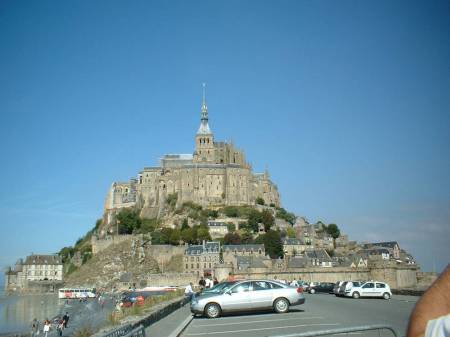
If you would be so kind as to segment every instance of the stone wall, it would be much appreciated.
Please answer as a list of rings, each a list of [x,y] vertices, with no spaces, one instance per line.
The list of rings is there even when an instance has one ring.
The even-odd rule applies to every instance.
[[[157,261],[159,265],[161,270],[164,270],[164,265],[168,263],[173,257],[179,255],[183,255],[185,250],[185,246],[160,245],[151,245],[146,248],[147,255],[151,257]]]
[[[91,239],[92,251],[93,255],[95,255],[102,251],[111,245],[114,244],[120,243],[125,241],[133,239],[135,237],[132,235],[116,235],[112,236],[108,236],[103,239],[98,239],[94,236],[93,235]]]
[[[313,281],[318,282],[335,282],[343,280],[357,281],[358,280],[375,280],[387,282],[392,289],[411,288],[417,286],[417,268],[408,266],[391,266],[383,268],[341,268],[337,267],[333,268],[292,268],[288,270],[272,270],[261,268],[259,269],[251,268],[244,271],[234,271],[236,278],[257,279],[282,279],[290,281],[295,278],[309,282]],[[233,272],[233,268],[232,264],[222,264],[215,267],[215,275],[220,281],[227,277],[229,272]]]
[[[147,276],[144,281],[146,281],[146,286],[185,286],[191,282],[195,285],[199,282],[197,276],[191,273],[165,273],[163,274],[152,274]]]

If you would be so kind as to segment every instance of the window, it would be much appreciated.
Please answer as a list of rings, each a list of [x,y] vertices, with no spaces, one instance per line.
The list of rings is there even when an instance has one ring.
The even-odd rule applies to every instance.
[[[199,263],[197,263],[197,268],[201,268],[199,266]]]
[[[271,288],[270,284],[264,281],[254,281],[256,282],[252,282],[253,286],[253,290],[255,291],[266,290],[270,290]]]
[[[244,282],[246,283],[242,283],[232,288],[231,292],[233,293],[237,293],[248,292],[249,290],[249,283],[251,282]]]
[[[361,288],[367,289],[374,288],[374,283],[369,282],[371,283],[367,283]]]
[[[384,284],[380,283],[376,283],[376,288],[384,288],[387,286]]]
[[[282,286],[275,283],[269,282],[268,282],[272,288],[273,289],[279,289],[283,288]]]
[[[192,270],[194,268],[194,264],[192,262],[191,266]]]
[[[186,264],[186,269],[189,269],[188,264]]]

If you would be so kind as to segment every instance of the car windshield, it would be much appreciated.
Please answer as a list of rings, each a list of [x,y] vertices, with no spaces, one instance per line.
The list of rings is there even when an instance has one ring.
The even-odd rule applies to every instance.
[[[205,289],[204,292],[209,292],[218,293],[220,292],[225,288],[235,283],[236,282],[223,282],[218,284],[212,288],[208,289]]]

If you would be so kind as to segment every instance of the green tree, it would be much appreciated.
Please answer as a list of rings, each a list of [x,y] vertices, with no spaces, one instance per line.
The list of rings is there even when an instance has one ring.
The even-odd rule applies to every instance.
[[[174,229],[167,227],[161,229],[161,244],[169,244],[170,242],[170,238],[174,230]]]
[[[292,227],[287,227],[287,236],[290,238],[296,238],[296,230]]]
[[[211,235],[210,237],[209,229],[208,228],[204,226],[200,226],[197,230],[197,240],[198,242],[202,242],[204,240],[209,241],[207,240],[211,240]]]
[[[337,239],[340,235],[340,230],[336,224],[330,224],[326,227],[326,232],[332,237],[334,238],[332,239]]]
[[[196,238],[194,236],[194,231],[193,229],[188,227],[188,228],[183,229],[181,232],[181,239],[186,243],[192,244],[196,242]]]
[[[177,228],[173,230],[169,238],[169,243],[172,245],[179,245],[181,238],[181,233],[180,229]]]
[[[278,231],[270,230],[264,235],[263,240],[263,241],[265,248],[265,252],[273,259],[280,257],[283,257],[284,254],[281,239],[280,233]]]
[[[70,261],[70,260],[73,256],[75,254],[75,250],[73,247],[69,246],[70,247],[65,247],[60,250],[58,254],[60,256],[61,256],[63,264],[64,264]]]
[[[160,222],[158,219],[154,218],[150,219],[142,219],[141,222],[140,232],[143,233],[149,233],[153,232],[159,227],[160,223]]]
[[[175,192],[175,193],[168,194],[167,197],[166,201],[172,211],[174,210],[178,199],[178,193]]]
[[[232,232],[234,233],[227,233],[224,237],[224,244],[239,244],[241,243],[241,239],[240,235],[236,232]]]
[[[296,217],[294,213],[287,212],[284,208],[278,208],[276,215],[277,218],[283,219],[288,222],[292,225],[295,223]]]
[[[263,198],[261,197],[257,197],[256,200],[256,204],[261,205],[265,205],[265,202]]]
[[[184,229],[190,228],[188,224],[188,219],[186,218],[184,218],[182,222],[181,230],[185,230]]]
[[[236,225],[233,223],[229,222],[228,221],[227,226],[229,232],[234,232],[236,229]]]
[[[265,230],[266,232],[270,230],[274,223],[274,218],[272,214],[269,210],[266,209],[262,211],[261,216],[261,221],[264,225]]]
[[[141,226],[142,222],[140,218],[137,210],[130,208],[123,208],[117,215],[117,220],[119,223],[119,234],[132,234],[135,229],[139,229]]]
[[[224,214],[229,217],[238,217],[240,216],[238,208],[235,206],[226,206],[223,210]]]
[[[243,230],[241,233],[241,243],[244,244],[252,244],[254,242],[253,235],[249,230]]]

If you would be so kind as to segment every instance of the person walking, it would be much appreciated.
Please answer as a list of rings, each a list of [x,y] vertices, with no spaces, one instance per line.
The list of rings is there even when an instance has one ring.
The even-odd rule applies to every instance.
[[[64,321],[65,320],[61,319],[59,321],[58,319],[57,326],[57,330],[58,334],[60,337],[62,336],[62,332],[64,328]]]
[[[206,282],[203,276],[200,278],[199,285],[201,289],[205,288],[206,284]]]
[[[185,296],[189,297],[189,301],[190,299],[191,301],[194,294],[193,287],[192,289],[193,284],[191,281],[186,287],[184,292],[185,294]]]
[[[217,278],[218,277],[214,277],[213,282],[213,286],[217,285],[219,282]]]
[[[68,312],[67,311],[63,317],[63,320],[64,328],[67,328],[67,325],[70,317],[69,316]]]
[[[44,333],[44,337],[48,337],[48,336],[50,329],[50,322],[47,318],[44,322],[43,333]]]
[[[35,318],[34,318],[31,324],[31,337],[36,337],[38,335],[39,327],[39,323],[37,319]]]

